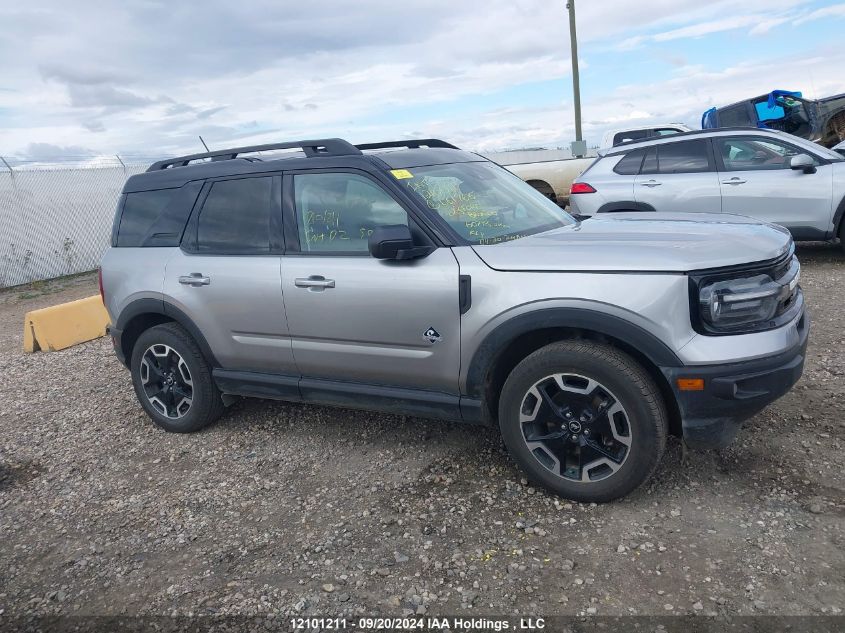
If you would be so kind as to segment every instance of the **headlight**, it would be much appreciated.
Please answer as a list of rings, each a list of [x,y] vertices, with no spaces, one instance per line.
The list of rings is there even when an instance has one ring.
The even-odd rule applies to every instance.
[[[789,261],[770,266],[765,270],[695,276],[692,281],[697,292],[698,313],[704,332],[709,334],[749,332],[778,327],[795,316],[800,307],[801,299],[798,287],[800,276],[800,265],[793,256]]]

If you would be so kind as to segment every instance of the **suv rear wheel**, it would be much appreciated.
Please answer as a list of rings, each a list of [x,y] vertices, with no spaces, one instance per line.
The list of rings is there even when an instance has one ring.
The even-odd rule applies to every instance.
[[[156,425],[170,432],[191,432],[200,430],[214,421],[222,414],[224,407],[220,393],[213,381],[210,368],[193,338],[177,323],[167,323],[150,328],[142,333],[134,345],[131,360],[131,372],[134,389],[141,405]]]
[[[625,354],[610,346],[584,341],[566,341],[551,344],[529,355],[514,368],[504,385],[499,406],[499,422],[504,441],[510,453],[532,481],[561,496],[578,501],[605,502],[624,496],[648,479],[657,467],[665,447],[667,431],[667,415],[659,389],[641,366]]]

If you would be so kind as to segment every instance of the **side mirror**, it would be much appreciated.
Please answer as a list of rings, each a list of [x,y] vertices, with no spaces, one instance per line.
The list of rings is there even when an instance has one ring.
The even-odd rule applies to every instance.
[[[807,174],[815,173],[817,170],[813,159],[808,154],[799,154],[792,157],[790,163],[790,168],[794,170],[800,170]]]
[[[369,238],[368,245],[370,254],[376,259],[391,260],[407,260],[426,256],[431,253],[432,248],[427,246],[414,246],[411,232],[407,225],[387,225],[376,227]]]

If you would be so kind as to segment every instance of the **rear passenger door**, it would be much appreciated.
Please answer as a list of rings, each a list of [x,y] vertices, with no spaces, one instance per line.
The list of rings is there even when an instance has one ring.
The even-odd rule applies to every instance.
[[[164,298],[186,313],[204,335],[218,362],[226,369],[290,374],[294,393],[296,375],[282,299],[280,264],[283,241],[281,214],[281,176],[253,176],[212,180],[204,185],[182,239],[182,246],[167,262],[164,286]]]
[[[717,213],[721,212],[721,196],[718,178],[709,141],[705,139],[692,139],[654,145],[647,150],[634,185],[635,200],[660,212],[704,212]]]
[[[420,389],[452,394],[458,394],[460,346],[459,267],[451,249],[443,247],[422,258],[403,261],[378,260],[369,255],[368,238],[376,226],[408,224],[419,244],[432,244],[398,200],[375,177],[358,170],[308,170],[284,176],[284,205],[287,249],[282,263],[282,284],[294,355],[303,380],[299,385],[305,399],[320,399],[320,389],[339,390],[338,381]]]

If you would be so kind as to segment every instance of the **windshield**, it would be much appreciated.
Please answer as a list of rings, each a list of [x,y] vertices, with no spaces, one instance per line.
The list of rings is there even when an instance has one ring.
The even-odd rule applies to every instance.
[[[573,224],[575,220],[549,199],[506,170],[490,162],[472,162],[417,167],[391,171],[396,179],[408,191],[437,213],[465,240],[476,245],[498,244],[541,232]]]

